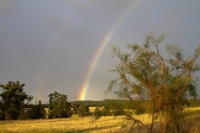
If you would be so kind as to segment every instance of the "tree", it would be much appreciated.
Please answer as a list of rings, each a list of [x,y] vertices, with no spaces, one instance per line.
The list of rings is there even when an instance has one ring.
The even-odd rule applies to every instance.
[[[2,101],[0,101],[0,120],[5,120],[5,107]]]
[[[137,97],[142,101],[149,100],[148,104],[141,104],[140,108],[144,109],[152,109],[150,110],[152,121],[150,127],[144,125],[142,121],[138,120],[125,110],[121,109],[122,112],[127,115],[127,117],[136,123],[140,124],[148,130],[148,132],[153,132],[154,126],[155,116],[159,113],[160,132],[164,133],[167,132],[171,132],[178,133],[187,132],[184,128],[185,123],[184,122],[183,111],[184,107],[188,105],[188,98],[196,96],[196,81],[194,73],[200,69],[200,65],[196,63],[198,58],[200,54],[200,46],[195,50],[193,56],[186,56],[183,52],[179,45],[169,44],[166,48],[168,55],[163,56],[159,46],[162,42],[166,35],[162,34],[158,37],[156,37],[154,31],[151,31],[145,36],[143,45],[135,44],[128,44],[127,47],[130,51],[125,53],[117,46],[112,46],[112,51],[114,56],[117,56],[120,60],[119,64],[115,66],[111,71],[117,74],[119,77],[111,81],[107,92],[110,92],[115,89],[115,93],[119,98],[124,99],[128,99],[133,102],[135,101],[134,98]]]
[[[75,103],[72,103],[73,113],[74,114],[78,114],[78,112],[79,104]]]
[[[86,106],[82,104],[81,104],[78,109],[78,113],[80,117],[81,115],[82,119],[84,116],[89,116],[90,112],[89,108]]]
[[[20,113],[23,109],[23,107],[24,105],[29,103],[33,98],[33,97],[29,95],[30,96],[28,96],[25,91],[24,93],[23,86],[24,88],[25,84],[20,84],[20,82],[19,81],[13,82],[9,81],[6,85],[2,85],[1,83],[0,87],[3,90],[0,96],[2,99],[2,104],[5,108],[5,118],[8,119],[12,120],[14,119],[18,119],[20,115]],[[24,102],[27,101],[27,103]]]
[[[27,111],[27,115],[28,114],[30,119],[45,119],[46,117],[46,112],[42,104],[41,100],[39,100],[38,103],[36,101],[36,105],[31,109]]]
[[[49,97],[49,104],[50,102],[49,109],[49,113],[48,117],[51,118],[67,118],[72,116],[71,105],[72,104],[68,103],[67,99],[67,95],[62,94],[55,91],[55,92],[50,94]]]
[[[102,115],[105,116],[110,116],[111,114],[111,109],[109,105],[105,105],[103,109],[102,110]]]

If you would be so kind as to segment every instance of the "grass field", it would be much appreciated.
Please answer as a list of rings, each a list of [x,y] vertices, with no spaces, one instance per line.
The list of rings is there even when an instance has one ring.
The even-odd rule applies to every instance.
[[[96,121],[95,122],[93,117],[87,117],[83,118],[83,119],[77,116],[73,116],[72,118],[56,119],[35,120],[31,120],[15,121],[13,121],[12,125],[10,121],[1,121],[0,124],[0,128],[1,132],[6,132],[4,133],[10,132],[14,132],[31,133],[36,132],[34,133],[41,132],[39,133],[54,132],[67,132],[65,133],[72,132],[94,132],[92,133],[101,132],[105,132],[116,131],[120,129],[121,122],[123,122],[123,121],[122,117],[113,117],[111,116],[107,117],[103,117]]]
[[[82,119],[76,115],[72,115],[74,116],[70,118],[59,119],[55,119],[35,120],[21,120],[13,121],[13,124],[9,121],[0,121],[0,133],[49,133],[47,132],[56,133],[54,132],[61,133],[104,133],[123,132],[121,131],[127,132],[128,127],[124,116],[116,116],[118,117],[112,116],[102,117],[98,120],[94,120],[94,117],[86,117]],[[187,117],[187,121],[190,125],[192,130],[189,131],[192,133],[200,133],[200,121],[199,123],[200,115],[200,107],[198,108],[189,108],[185,109],[184,113],[185,113]],[[146,124],[150,123],[150,118],[148,114],[144,114],[142,115],[134,116],[141,120]]]

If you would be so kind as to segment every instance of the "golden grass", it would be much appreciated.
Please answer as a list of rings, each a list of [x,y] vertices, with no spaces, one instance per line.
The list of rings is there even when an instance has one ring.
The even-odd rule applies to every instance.
[[[0,124],[0,132],[6,132],[4,133],[11,132],[30,133],[36,132],[39,133],[45,132],[43,133],[50,132],[89,132],[93,133],[108,132],[113,132],[118,130],[121,128],[120,126],[123,119],[122,117],[115,117],[111,116],[107,117],[103,117],[98,120],[94,121],[94,118],[92,117],[86,117],[82,119],[82,118],[75,116],[74,116],[70,118],[59,119],[55,119],[35,120],[31,120],[17,121],[13,121],[13,123],[10,123],[10,121],[1,121]]]
[[[192,108],[188,108],[184,109],[184,111],[183,112],[185,116],[192,116],[193,115],[200,114],[200,107],[196,107]]]
[[[125,116],[116,116],[118,117],[112,116],[102,117],[98,120],[94,120],[94,117],[86,117],[82,118],[77,116],[78,115],[74,115],[70,118],[56,119],[35,120],[21,120],[13,121],[13,124],[9,121],[0,121],[0,133],[30,133],[55,133],[53,132],[62,133],[62,132],[69,133],[73,132],[78,133],[106,133],[117,132],[128,131],[121,127],[123,127],[130,128],[128,127],[127,127],[127,123],[125,120]],[[200,116],[200,113],[196,113],[200,111],[200,107],[197,108],[188,108],[184,110],[184,113],[189,114],[193,114],[191,115],[187,115],[188,117],[186,118],[189,125],[192,130],[190,130],[190,133],[200,133],[200,124],[199,120]],[[140,120],[145,124],[149,124],[151,122],[151,118],[150,115],[146,114],[141,114],[143,115],[135,115],[135,119],[136,118]]]
[[[92,112],[94,112],[96,107],[89,107],[90,112],[94,113]]]

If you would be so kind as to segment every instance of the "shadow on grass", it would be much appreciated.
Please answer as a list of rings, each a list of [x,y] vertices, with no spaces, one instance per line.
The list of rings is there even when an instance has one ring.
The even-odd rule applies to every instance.
[[[54,123],[58,121],[70,121],[75,119],[79,120],[81,118],[58,118],[54,119],[30,119],[16,120],[12,120],[12,123],[11,122],[10,120],[0,120],[0,125],[7,124],[11,124],[24,123],[39,123],[50,122]]]
[[[99,130],[107,129],[117,127],[117,125],[113,126],[108,126],[100,127],[92,128],[77,130],[67,131],[63,133],[87,133],[93,131],[98,130],[99,133]],[[112,131],[111,130],[111,132],[112,132]]]

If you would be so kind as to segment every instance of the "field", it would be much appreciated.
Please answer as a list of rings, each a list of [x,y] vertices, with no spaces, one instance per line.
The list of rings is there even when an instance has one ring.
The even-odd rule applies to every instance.
[[[59,119],[55,119],[35,120],[21,120],[13,121],[13,124],[9,121],[0,121],[0,133],[18,133],[16,132],[25,133],[55,133],[53,132],[62,133],[104,133],[123,132],[128,132],[128,130],[132,130],[131,131],[135,130],[135,129],[128,127],[124,116],[111,116],[101,117],[100,119],[96,120],[92,117],[86,117],[82,119],[76,115],[72,115],[74,116],[70,118]],[[191,133],[200,133],[200,121],[199,123],[200,115],[200,107],[198,108],[186,108],[184,112],[187,117],[187,121],[189,124],[191,129],[190,130]],[[144,114],[142,115],[134,116],[141,120],[146,124],[150,123],[150,118],[148,114]],[[139,129],[142,130],[144,129]]]

